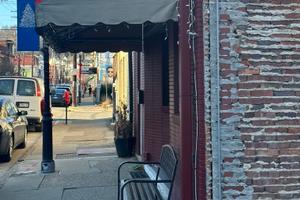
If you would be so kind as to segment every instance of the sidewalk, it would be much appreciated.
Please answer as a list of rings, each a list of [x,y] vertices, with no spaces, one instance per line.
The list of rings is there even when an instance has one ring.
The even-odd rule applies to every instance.
[[[105,116],[112,116],[106,111],[100,112],[101,109],[94,105],[85,102],[80,106],[70,112],[70,124],[66,125],[62,123],[58,124],[53,127],[53,158],[55,162],[55,172],[48,174],[41,173],[42,147],[42,137],[32,149],[28,152],[26,156],[10,169],[5,179],[0,186],[0,199],[7,200],[84,200],[117,200],[117,169],[120,163],[133,158],[123,159],[117,157],[113,143],[113,132],[108,126],[109,119]],[[54,108],[57,115],[56,120],[62,121],[63,111],[61,108]],[[90,112],[90,109],[99,111],[98,113]],[[83,98],[87,100],[90,98]]]
[[[40,170],[40,160],[27,160],[18,164],[13,168],[9,178],[1,189],[0,192],[1,199],[14,200],[20,199],[25,200],[113,200],[117,199],[117,168],[119,164],[126,160],[111,156],[104,157],[75,159],[67,159],[55,160],[56,168],[56,172],[49,174],[42,174]]]

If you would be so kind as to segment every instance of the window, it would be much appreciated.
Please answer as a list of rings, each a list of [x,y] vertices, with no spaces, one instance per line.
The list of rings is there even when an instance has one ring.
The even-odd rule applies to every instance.
[[[178,42],[178,26],[176,25],[174,25],[174,34],[172,44],[173,42],[174,54],[174,112],[175,114],[179,114],[179,80],[179,59]]]
[[[24,96],[35,96],[36,94],[35,84],[34,81],[26,80],[19,80],[18,82],[17,91],[17,95]]]
[[[14,80],[2,79],[4,80],[0,80],[0,95],[13,95],[14,85]]]
[[[162,105],[164,106],[168,106],[169,104],[169,53],[168,44],[168,40],[163,39],[162,48]]]

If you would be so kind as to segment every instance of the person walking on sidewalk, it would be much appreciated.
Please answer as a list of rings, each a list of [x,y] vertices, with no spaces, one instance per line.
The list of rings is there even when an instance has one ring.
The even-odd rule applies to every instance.
[[[89,96],[91,96],[92,92],[92,88],[90,84],[88,89],[89,93]]]

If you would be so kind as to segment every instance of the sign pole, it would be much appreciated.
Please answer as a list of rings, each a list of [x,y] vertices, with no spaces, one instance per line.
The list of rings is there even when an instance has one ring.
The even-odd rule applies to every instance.
[[[66,103],[65,110],[65,124],[68,124],[68,107]]]
[[[52,115],[50,109],[50,102],[49,75],[49,47],[45,45],[42,49],[42,51],[44,55],[44,90],[45,88],[44,100],[45,104],[44,105],[43,120],[42,118],[43,128],[43,155],[41,165],[41,169],[42,173],[50,173],[55,172],[55,164],[53,158],[53,147],[52,126]]]
[[[82,69],[82,55],[79,55],[79,89],[78,87],[79,93],[78,102],[80,105],[81,101],[81,89],[82,85],[81,80],[81,75],[82,71],[81,73]]]

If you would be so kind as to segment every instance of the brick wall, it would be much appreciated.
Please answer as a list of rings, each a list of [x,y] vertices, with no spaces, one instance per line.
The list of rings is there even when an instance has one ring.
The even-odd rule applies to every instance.
[[[169,104],[169,108],[170,130],[170,144],[174,147],[178,157],[180,158],[181,141],[180,130],[179,102],[179,69],[178,46],[178,23],[169,23],[168,28],[169,34],[168,32],[169,48]],[[178,168],[173,191],[172,198],[180,200],[181,195],[181,188],[180,171]]]
[[[145,143],[145,155],[148,160],[158,160],[160,155],[161,146],[166,143],[169,143],[169,114],[167,106],[162,106],[162,41],[163,36],[157,35],[159,36],[154,36],[145,40],[145,59],[144,57],[145,66],[144,64],[145,70],[144,76],[145,86],[144,94],[145,112],[145,135],[144,139]]]
[[[211,157],[212,159],[211,150],[211,123],[210,125],[211,119],[211,115],[210,111],[211,107],[210,100],[210,91],[211,83],[210,85],[211,79],[209,61],[210,57],[209,52],[209,36],[210,38],[209,29],[209,0],[204,0],[203,3],[203,23],[202,27],[204,32],[203,33],[203,41],[204,57],[203,61],[205,73],[204,77],[205,95],[205,126],[206,146],[205,144],[206,150],[206,166],[205,164],[206,170],[206,189],[207,199],[211,199],[212,197],[212,174]],[[201,16],[198,17],[201,18]]]
[[[222,173],[222,192],[223,198],[230,199],[234,198],[255,199],[263,198],[276,199],[293,199],[300,198],[300,184],[299,180],[300,172],[299,156],[300,150],[300,113],[299,106],[300,66],[299,29],[300,25],[299,0],[220,0],[220,50],[221,98],[221,135]]]

